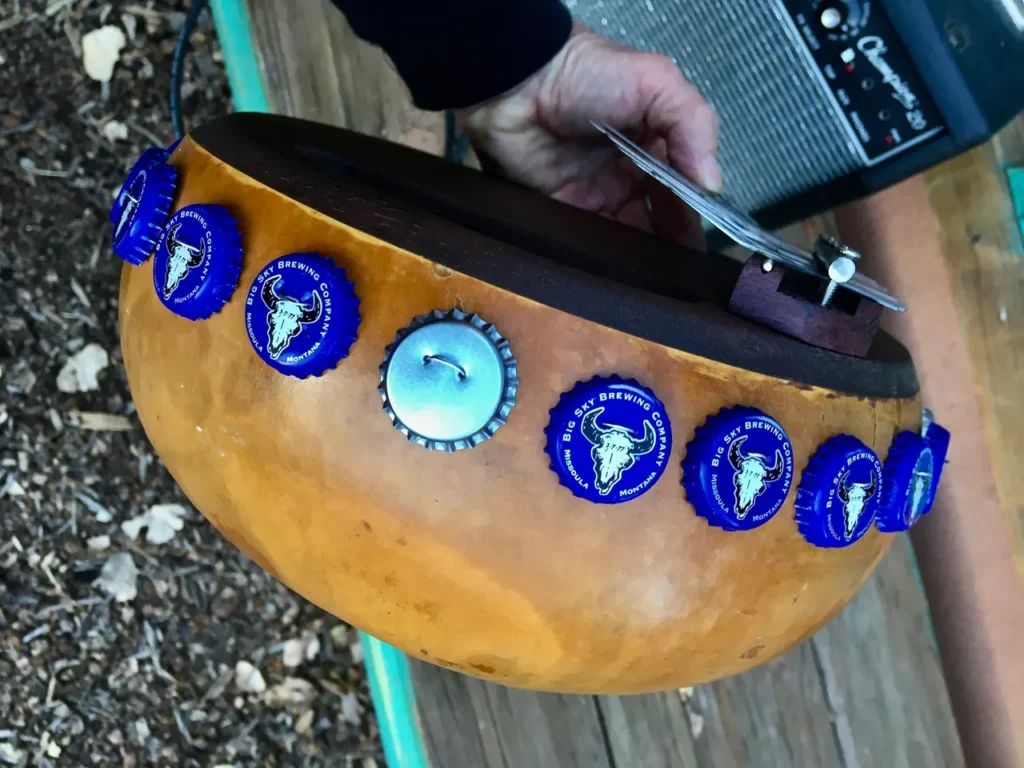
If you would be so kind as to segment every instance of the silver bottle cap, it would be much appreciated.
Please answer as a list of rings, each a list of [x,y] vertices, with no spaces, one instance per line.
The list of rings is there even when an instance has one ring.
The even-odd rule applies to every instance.
[[[380,371],[380,390],[386,411],[395,426],[412,441],[432,450],[454,451],[472,447],[490,438],[505,422],[514,404],[518,386],[517,365],[507,342],[494,327],[477,316],[455,309],[448,311],[437,310],[415,319],[398,333],[394,341],[387,347]]]

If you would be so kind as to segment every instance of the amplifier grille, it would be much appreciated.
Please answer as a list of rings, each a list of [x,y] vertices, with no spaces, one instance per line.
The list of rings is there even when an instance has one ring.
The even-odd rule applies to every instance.
[[[776,0],[563,0],[575,18],[601,34],[638,49],[654,51],[670,56],[713,106],[721,119],[720,157],[729,198],[740,207],[752,212],[865,166],[838,108],[834,104],[784,7]]]

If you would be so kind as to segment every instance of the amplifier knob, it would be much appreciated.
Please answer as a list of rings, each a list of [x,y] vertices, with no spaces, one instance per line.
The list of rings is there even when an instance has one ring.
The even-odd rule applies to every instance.
[[[843,13],[838,9],[834,7],[828,7],[823,10],[821,14],[820,20],[823,27],[828,30],[833,30],[838,28],[843,22]]]

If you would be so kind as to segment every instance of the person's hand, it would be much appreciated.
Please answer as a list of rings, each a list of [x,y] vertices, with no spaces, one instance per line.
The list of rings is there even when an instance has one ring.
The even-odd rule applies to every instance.
[[[665,188],[645,176],[591,125],[591,121],[606,123],[620,130],[697,183],[716,193],[722,188],[722,174],[716,159],[718,120],[711,107],[668,58],[623,47],[577,25],[563,49],[545,67],[511,92],[456,114],[476,149],[493,159],[508,176],[574,206],[600,213],[691,245],[701,243],[698,217]]]

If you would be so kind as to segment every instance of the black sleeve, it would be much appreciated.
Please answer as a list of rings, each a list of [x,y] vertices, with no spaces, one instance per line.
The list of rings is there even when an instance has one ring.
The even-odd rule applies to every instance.
[[[467,107],[498,95],[521,83],[547,63],[565,43],[571,31],[571,17],[559,0],[332,0],[344,13],[358,36],[383,48],[410,89],[416,106],[430,110]]]

